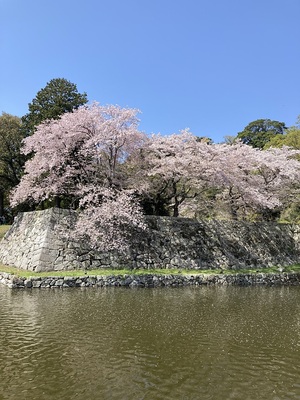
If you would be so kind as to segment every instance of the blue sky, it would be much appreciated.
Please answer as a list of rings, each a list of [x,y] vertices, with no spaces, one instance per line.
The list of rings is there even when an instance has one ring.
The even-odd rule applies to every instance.
[[[268,118],[285,122],[289,126],[294,124],[300,112],[300,0],[87,0],[83,1],[67,0],[0,0],[1,23],[0,30],[1,61],[0,66],[0,110],[20,116],[28,112],[28,104],[43,87],[53,78],[65,78],[76,84],[79,92],[86,92],[90,101],[96,100],[102,104],[115,104],[141,109],[141,129],[148,133],[171,134],[187,127],[197,136],[208,136],[216,142],[222,141],[225,135],[235,135],[251,121],[261,118]]]

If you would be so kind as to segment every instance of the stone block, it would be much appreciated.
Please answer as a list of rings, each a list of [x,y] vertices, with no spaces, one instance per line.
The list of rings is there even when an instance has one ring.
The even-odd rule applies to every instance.
[[[34,285],[33,284],[31,280],[25,280],[24,283],[24,287],[29,288],[30,288]]]

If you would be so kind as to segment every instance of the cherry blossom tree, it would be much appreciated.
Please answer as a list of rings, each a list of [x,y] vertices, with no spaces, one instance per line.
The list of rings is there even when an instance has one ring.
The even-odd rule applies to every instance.
[[[233,218],[237,218],[237,210],[249,208],[259,213],[267,213],[273,210],[282,208],[284,204],[292,199],[292,194],[295,196],[293,189],[297,186],[300,176],[300,164],[295,157],[299,152],[286,147],[279,149],[260,150],[238,142],[232,145],[220,144],[210,146],[215,153],[210,168],[214,171],[212,178],[216,186],[223,189],[223,200],[227,202],[230,206]]]
[[[165,206],[173,210],[173,216],[178,216],[181,204],[189,198],[194,198],[193,204],[196,208],[198,203],[208,201],[204,195],[207,191],[212,189],[219,193],[224,202],[228,204],[233,218],[238,218],[238,209],[244,213],[248,209],[257,213],[266,214],[273,210],[279,209],[290,199],[295,187],[299,181],[299,162],[293,157],[298,153],[286,147],[281,149],[259,150],[238,141],[232,145],[224,144],[213,144],[200,141],[187,130],[180,133],[167,136],[153,135],[144,148],[142,154],[142,166],[141,170],[148,179],[145,188],[145,193],[151,197],[152,202],[156,200],[165,201]]]
[[[172,216],[178,217],[180,205],[187,199],[196,197],[205,190],[209,184],[208,171],[207,167],[211,156],[209,149],[209,144],[205,141],[200,141],[187,128],[179,133],[166,136],[154,135],[146,142],[141,153],[140,167],[140,172],[144,173],[145,181],[144,189],[145,199],[148,196],[150,202],[154,207],[154,213],[159,212],[165,207],[165,211],[171,210]]]
[[[80,201],[81,210],[78,221],[75,226],[75,230],[71,232],[71,237],[77,240],[81,240],[88,241],[91,247],[101,250],[107,251],[112,250],[124,251],[130,247],[131,234],[134,232],[143,231],[147,229],[142,215],[142,211],[133,192],[123,190],[117,191],[110,188],[102,188],[101,192],[97,187],[93,186],[89,192]]]
[[[139,110],[129,109],[123,109],[117,106],[101,106],[95,103],[89,107],[82,107],[70,113],[66,113],[58,120],[50,120],[39,125],[35,133],[24,140],[23,154],[35,154],[25,165],[25,173],[20,184],[13,193],[11,200],[13,205],[26,201],[31,201],[35,203],[58,196],[73,196],[81,198],[85,185],[100,185],[104,187],[113,187],[118,188],[123,186],[122,164],[131,153],[142,144],[145,139],[145,135],[138,131],[138,120],[136,116]]]
[[[92,244],[103,238],[106,231],[106,236],[110,238],[111,245],[120,248],[120,238],[117,233],[121,225],[118,219],[123,217],[122,226],[128,225],[130,221],[132,226],[142,226],[142,214],[132,194],[126,186],[126,176],[123,165],[128,157],[147,139],[138,129],[137,109],[125,109],[118,106],[101,106],[95,103],[90,106],[84,106],[70,113],[66,113],[58,120],[49,120],[38,126],[35,133],[24,140],[23,154],[33,154],[32,158],[25,163],[25,173],[20,183],[12,193],[11,204],[15,206],[23,202],[39,203],[49,199],[62,198],[70,198],[77,202],[83,210],[79,215],[76,231],[83,230],[91,239]]]

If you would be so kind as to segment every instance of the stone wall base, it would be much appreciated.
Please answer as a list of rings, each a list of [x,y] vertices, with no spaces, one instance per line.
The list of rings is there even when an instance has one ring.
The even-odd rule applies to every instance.
[[[3,272],[0,272],[0,283],[5,285],[10,288],[27,289],[57,288],[90,287],[118,287],[141,288],[172,287],[197,286],[206,285],[233,285],[240,286],[263,285],[271,286],[274,285],[300,285],[300,273],[284,273],[274,274],[270,273],[266,274],[262,273],[252,274],[234,274],[230,275],[220,274],[171,275],[155,275],[151,274],[143,275],[119,275],[114,276],[92,275],[86,275],[79,277],[59,277],[51,276],[43,278],[37,277],[24,278]]]

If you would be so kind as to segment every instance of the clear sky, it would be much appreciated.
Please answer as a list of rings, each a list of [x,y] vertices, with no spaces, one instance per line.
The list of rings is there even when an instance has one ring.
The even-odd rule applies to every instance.
[[[197,136],[208,136],[216,142],[222,141],[225,135],[235,135],[251,121],[261,118],[268,118],[284,122],[289,126],[295,124],[300,111],[300,0],[41,0],[0,0],[0,44],[1,48],[0,77],[0,110],[19,116],[27,114],[28,106],[38,91],[54,78],[65,78],[76,84],[79,92],[86,92],[90,101],[96,100],[102,104],[117,104],[140,109],[142,113],[140,128],[148,133],[171,134],[187,127]]]

